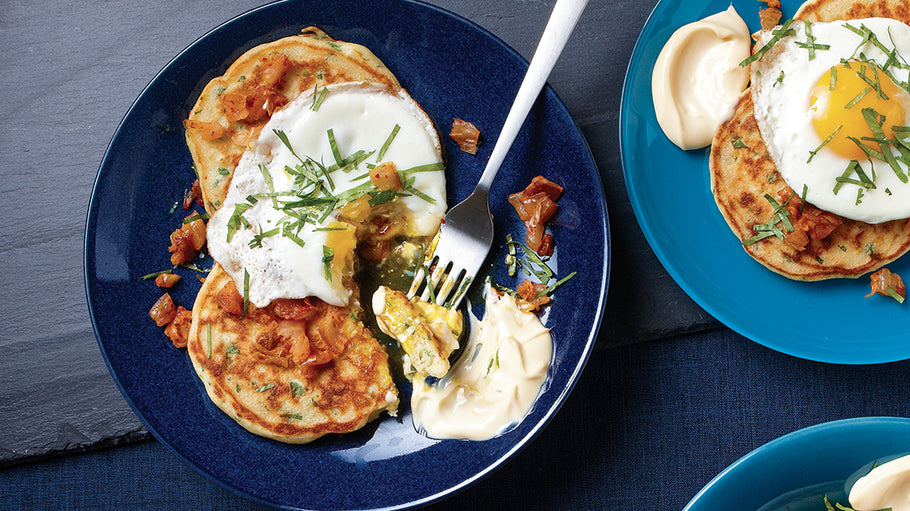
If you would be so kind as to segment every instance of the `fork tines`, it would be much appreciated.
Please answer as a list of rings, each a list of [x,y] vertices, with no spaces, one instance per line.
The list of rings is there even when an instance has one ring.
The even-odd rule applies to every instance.
[[[418,296],[422,300],[449,308],[457,307],[462,299],[472,280],[465,268],[457,267],[454,261],[442,262],[439,257],[431,253],[424,263],[418,268],[407,295],[409,299]]]

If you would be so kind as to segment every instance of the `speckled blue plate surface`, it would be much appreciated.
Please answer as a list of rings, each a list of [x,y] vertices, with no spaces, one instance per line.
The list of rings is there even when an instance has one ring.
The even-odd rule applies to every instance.
[[[778,351],[810,360],[849,364],[880,363],[910,358],[910,347],[906,333],[910,323],[907,305],[879,296],[862,299],[869,290],[868,277],[806,283],[790,280],[772,272],[751,258],[721,216],[711,193],[708,167],[709,149],[681,151],[664,136],[656,120],[651,93],[651,70],[661,49],[676,28],[726,9],[732,4],[753,32],[759,28],[758,11],[761,5],[751,0],[660,0],[642,30],[629,63],[621,101],[620,136],[624,177],[633,210],[644,234],[656,256],[681,288],[712,316],[749,339]],[[900,275],[910,275],[910,257],[906,256],[887,266]],[[782,0],[784,18],[794,15],[801,0]]]
[[[691,500],[683,511],[714,511],[727,509],[773,511],[826,511],[822,498],[826,495],[847,506],[845,484],[849,477],[875,459],[910,452],[910,418],[867,417],[833,421],[805,428],[778,438],[754,450],[722,471]]]
[[[523,228],[505,198],[524,187],[534,175],[543,174],[565,187],[560,213],[552,225],[558,249],[551,263],[561,277],[574,270],[579,274],[559,289],[544,321],[554,336],[555,354],[547,386],[529,416],[515,429],[495,439],[479,442],[430,440],[414,432],[408,407],[409,387],[401,383],[402,405],[398,419],[384,416],[354,434],[326,437],[306,446],[286,445],[249,434],[208,401],[184,350],[175,349],[147,313],[162,291],[139,277],[169,267],[168,237],[183,213],[170,208],[194,177],[181,123],[204,84],[244,51],[260,43],[295,33],[307,25],[317,25],[334,38],[364,44],[385,62],[438,126],[446,155],[450,204],[467,197],[480,175],[528,63],[482,28],[440,9],[409,1],[286,1],[253,10],[208,33],[171,61],[138,97],[115,134],[99,170],[87,218],[85,246],[85,277],[89,306],[102,353],[124,396],[151,432],[196,469],[226,487],[253,500],[291,509],[370,509],[403,508],[429,503],[469,486],[505,462],[535,436],[563,403],[588,359],[602,319],[610,267],[609,228],[601,180],[585,140],[562,103],[549,87],[538,101],[505,162],[490,195],[498,235],[488,269],[496,282],[514,286],[504,272],[502,243],[507,232],[523,239]],[[472,121],[481,129],[485,142],[475,157],[462,152],[446,135],[454,116]],[[172,293],[176,302],[189,308],[199,286],[189,273]]]

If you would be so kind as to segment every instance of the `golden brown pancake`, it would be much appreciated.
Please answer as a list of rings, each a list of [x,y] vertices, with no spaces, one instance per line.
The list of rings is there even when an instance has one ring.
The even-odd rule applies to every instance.
[[[755,235],[754,225],[767,223],[772,217],[774,208],[765,197],[765,193],[778,200],[780,190],[786,190],[784,197],[792,192],[778,172],[762,140],[754,114],[751,91],[747,89],[742,95],[731,119],[718,128],[711,149],[710,160],[711,188],[720,211],[735,234],[742,241]],[[874,270],[901,256],[910,249],[910,219],[892,221],[874,225],[842,218],[843,223],[822,240],[811,240],[804,250],[799,251],[773,236],[744,246],[746,252],[766,267],[789,278],[808,281],[842,277],[857,277]]]
[[[910,24],[910,1],[906,0],[811,0],[804,3],[793,17],[797,20],[828,22],[832,21],[876,17],[892,18]]]
[[[277,310],[275,302],[262,310],[250,305],[244,317],[218,298],[224,287],[234,284],[231,278],[217,263],[200,290],[193,307],[193,322],[188,338],[187,350],[196,371],[213,402],[246,429],[258,435],[289,443],[305,443],[330,433],[343,433],[357,430],[384,411],[395,414],[398,402],[397,390],[390,375],[387,354],[370,332],[356,316],[359,310],[332,306],[318,300],[288,301],[294,309]],[[325,362],[326,352],[332,360]]]
[[[781,190],[786,190],[785,196],[792,192],[777,171],[763,142],[753,112],[751,90],[747,89],[741,97],[732,118],[719,128],[712,144],[710,159],[711,188],[721,213],[741,242],[756,234],[752,226],[768,222],[773,214],[773,206],[764,196],[768,194],[777,199]],[[910,219],[896,220],[880,224],[872,224],[841,218],[842,224],[823,240],[811,240],[805,250],[799,251],[773,236],[743,247],[747,253],[770,269],[789,278],[808,281],[844,277],[857,277],[872,271],[898,258],[910,250]],[[798,20],[830,22],[836,20],[875,17],[890,17],[906,23],[910,22],[910,0],[811,0],[804,3],[793,17]],[[734,139],[742,142],[733,144]]]
[[[206,209],[210,213],[219,208],[226,195],[232,174],[250,140],[254,140],[275,109],[303,94],[313,94],[326,84],[348,82],[366,82],[397,89],[399,82],[387,67],[368,49],[360,45],[334,40],[316,27],[307,27],[300,35],[288,37],[254,47],[243,54],[222,75],[211,80],[202,91],[188,118],[188,122],[218,122],[224,133],[218,138],[206,141],[205,130],[187,126],[186,140],[196,168]],[[244,115],[243,108],[248,110],[246,118],[234,119]]]

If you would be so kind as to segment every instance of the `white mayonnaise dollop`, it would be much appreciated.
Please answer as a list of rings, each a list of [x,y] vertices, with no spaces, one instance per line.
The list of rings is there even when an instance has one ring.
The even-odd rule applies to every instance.
[[[858,479],[850,490],[849,497],[850,505],[857,511],[871,511],[889,508],[893,511],[910,511],[910,454],[882,464],[874,468],[866,475]]]
[[[683,26],[674,32],[658,55],[652,74],[652,94],[657,120],[665,134],[674,144],[685,150],[704,147],[710,144],[718,127],[731,117],[739,97],[749,82],[748,67],[738,65],[750,56],[750,35],[747,26],[731,5],[727,10]]]
[[[533,313],[521,312],[512,296],[499,294],[488,287],[486,291],[485,313],[482,322],[471,316],[471,331],[465,350],[447,374],[433,386],[418,378],[414,378],[411,404],[415,426],[432,438],[453,438],[479,440],[492,438],[506,431],[524,418],[536,400],[546,379],[552,356],[552,340],[548,330]]]

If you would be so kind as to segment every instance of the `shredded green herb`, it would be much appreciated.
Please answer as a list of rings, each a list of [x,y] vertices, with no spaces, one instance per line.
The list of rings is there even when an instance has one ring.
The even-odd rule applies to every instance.
[[[814,149],[815,150],[810,151],[810,156],[807,161],[807,163],[811,162],[815,155],[835,137],[844,126],[840,125],[832,133],[823,140],[821,144]]]
[[[314,86],[314,98],[313,103],[311,108],[313,112],[318,111],[328,92],[327,88],[325,85],[317,97],[317,92],[318,86]]]
[[[325,278],[330,281],[332,280],[331,269],[331,263],[334,258],[334,251],[329,247],[323,244],[323,255],[322,260],[324,267]]]
[[[171,274],[173,270],[169,269],[166,269],[168,270],[164,270],[151,273],[145,275],[139,278],[142,281],[153,279],[162,274]]]
[[[249,305],[249,285],[250,275],[246,269],[244,269],[243,294],[243,312],[241,317],[245,318],[247,314]]]
[[[808,50],[808,59],[812,61],[815,57],[815,50],[826,50],[830,49],[830,45],[826,44],[819,44],[815,42],[815,38],[811,32],[811,23],[807,20],[804,25],[807,42],[796,41],[796,45],[800,47]]]
[[[386,152],[399,131],[401,127],[396,123],[395,125],[387,138],[378,152],[376,160],[381,161]]]
[[[788,19],[779,28],[772,30],[772,36],[765,45],[764,45],[749,57],[738,64],[741,66],[745,66],[755,61],[760,59],[782,38],[786,36],[795,35],[796,31],[790,27],[794,20]]]

